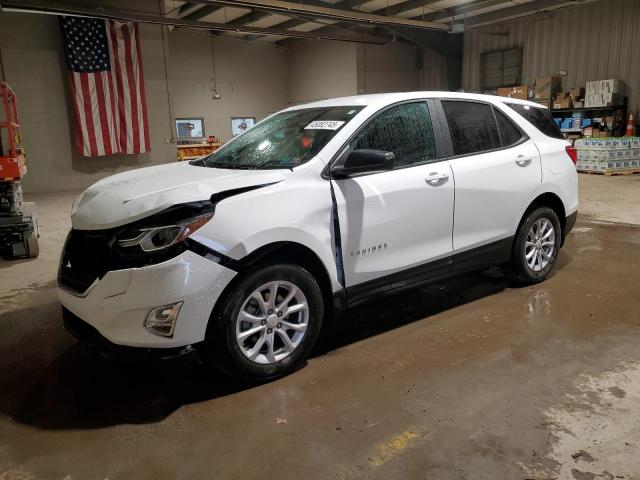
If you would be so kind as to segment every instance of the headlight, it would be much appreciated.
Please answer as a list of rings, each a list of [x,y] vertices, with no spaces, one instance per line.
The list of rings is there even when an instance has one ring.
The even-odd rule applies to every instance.
[[[127,232],[122,236],[126,237],[118,240],[119,247],[128,247],[139,246],[144,252],[152,252],[162,250],[183,241],[189,236],[208,222],[213,217],[213,213],[209,213],[171,225],[166,225],[154,227],[140,228],[132,232]]]

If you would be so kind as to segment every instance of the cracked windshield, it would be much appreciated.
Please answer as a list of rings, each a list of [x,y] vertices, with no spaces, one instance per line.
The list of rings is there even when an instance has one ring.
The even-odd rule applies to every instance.
[[[308,161],[322,149],[363,107],[341,106],[339,107],[311,108],[280,113],[260,123],[235,139],[204,160],[206,166],[217,168],[262,169],[294,168]]]

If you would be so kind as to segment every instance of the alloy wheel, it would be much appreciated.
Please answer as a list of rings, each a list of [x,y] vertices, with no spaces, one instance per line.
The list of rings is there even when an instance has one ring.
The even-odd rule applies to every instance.
[[[236,340],[241,352],[251,361],[261,364],[272,364],[285,358],[295,351],[300,344],[306,332],[309,318],[309,308],[307,300],[302,290],[292,283],[284,281],[274,281],[265,284],[253,291],[244,301],[236,320]]]
[[[534,222],[529,231],[527,237],[525,244],[525,257],[528,267],[535,272],[541,272],[552,261],[556,243],[555,230],[552,222],[546,218],[540,218]]]

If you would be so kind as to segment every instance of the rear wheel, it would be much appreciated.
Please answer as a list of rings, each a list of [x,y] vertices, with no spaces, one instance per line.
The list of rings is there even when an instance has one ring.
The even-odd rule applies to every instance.
[[[548,207],[539,207],[528,214],[520,226],[514,243],[511,264],[512,273],[515,280],[524,284],[534,284],[545,280],[552,270],[558,257],[562,234],[559,220],[555,211]]]
[[[205,361],[211,361],[230,375],[247,380],[262,381],[285,375],[300,365],[309,355],[321,330],[324,311],[321,291],[314,277],[304,269],[293,265],[272,265],[245,276],[225,298],[220,300],[224,302],[211,319],[206,339],[202,351]]]

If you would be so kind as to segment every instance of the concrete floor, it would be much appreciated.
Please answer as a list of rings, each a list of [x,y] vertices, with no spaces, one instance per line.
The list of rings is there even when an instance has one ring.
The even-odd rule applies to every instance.
[[[640,228],[604,223],[599,220],[640,224],[638,178],[580,176],[583,215],[561,254],[557,270],[547,282],[531,288],[511,288],[498,269],[457,278],[357,309],[346,315],[303,369],[286,378],[250,389],[210,375],[195,363],[164,362],[137,366],[116,364],[95,357],[63,331],[54,287],[58,256],[68,226],[68,214],[73,194],[36,195],[42,230],[41,257],[35,261],[0,262],[0,480],[19,479],[273,478],[586,479],[640,478],[640,327]],[[606,202],[615,196],[600,194],[614,184],[625,184],[622,201],[630,203],[623,216]]]

